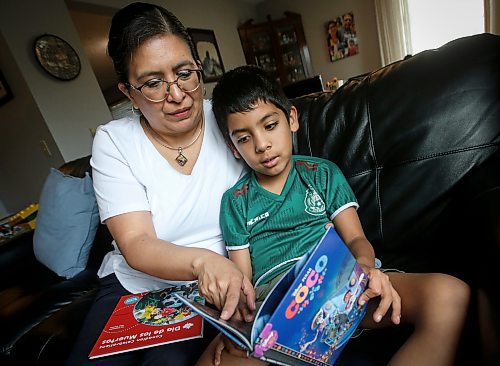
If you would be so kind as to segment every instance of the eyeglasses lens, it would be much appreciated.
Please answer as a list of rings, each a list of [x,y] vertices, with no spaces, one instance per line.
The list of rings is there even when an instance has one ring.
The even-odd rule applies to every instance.
[[[201,78],[200,71],[193,71],[180,75],[175,81],[171,82],[161,80],[157,80],[153,83],[145,84],[141,89],[141,93],[149,100],[155,102],[159,102],[165,100],[170,92],[174,84],[182,91],[187,93],[195,91],[199,86],[201,82]]]

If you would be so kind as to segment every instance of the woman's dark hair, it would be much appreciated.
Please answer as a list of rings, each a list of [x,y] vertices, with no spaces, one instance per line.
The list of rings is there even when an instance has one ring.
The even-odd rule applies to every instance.
[[[292,105],[289,99],[285,95],[280,85],[260,68],[252,65],[247,65],[238,67],[224,74],[219,81],[213,91],[212,98],[212,104],[217,123],[226,141],[230,142],[227,124],[227,118],[229,114],[247,112],[255,108],[258,101],[274,104],[278,108],[282,110],[288,121],[290,116],[290,112]]]
[[[198,55],[191,38],[184,26],[173,13],[159,6],[146,3],[137,2],[128,5],[120,10],[113,16],[109,33],[107,51],[113,62],[115,70],[121,82],[128,83],[128,69],[132,54],[141,44],[150,39],[157,36],[167,34],[174,35],[185,41],[189,47],[194,60],[199,61]]]

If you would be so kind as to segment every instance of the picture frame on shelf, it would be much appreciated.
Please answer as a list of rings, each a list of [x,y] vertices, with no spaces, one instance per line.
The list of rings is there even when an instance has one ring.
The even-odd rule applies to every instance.
[[[6,103],[13,98],[13,94],[4,76],[0,70],[0,106]]]
[[[193,28],[188,28],[188,33],[192,39],[201,61],[203,70],[203,81],[206,83],[218,81],[225,71],[219,48],[216,40],[214,30],[209,30]]]

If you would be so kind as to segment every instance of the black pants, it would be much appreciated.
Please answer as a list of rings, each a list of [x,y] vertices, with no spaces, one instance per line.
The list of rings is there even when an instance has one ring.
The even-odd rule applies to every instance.
[[[184,365],[189,366],[194,365],[210,342],[216,336],[217,331],[205,321],[204,328],[204,337],[196,339],[138,350],[123,353],[90,360],[87,356],[90,352],[121,296],[129,294],[121,285],[114,274],[100,279],[100,290],[88,314],[71,353],[66,362],[66,366],[97,365],[104,365],[108,366],[119,365],[145,365],[180,366]]]

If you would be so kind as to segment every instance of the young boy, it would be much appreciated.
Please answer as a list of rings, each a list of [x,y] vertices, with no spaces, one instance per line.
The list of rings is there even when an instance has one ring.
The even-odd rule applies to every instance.
[[[253,282],[256,292],[257,301],[262,300],[275,282],[324,235],[325,225],[331,222],[369,277],[368,287],[359,300],[360,304],[369,301],[369,309],[361,324],[366,329],[393,325],[402,322],[414,325],[414,332],[391,360],[392,365],[452,365],[464,323],[469,299],[469,287],[461,281],[445,274],[428,274],[384,273],[375,267],[374,249],[365,236],[356,211],[358,205],[353,192],[338,167],[330,161],[314,157],[292,155],[292,134],[299,129],[297,112],[278,85],[259,68],[252,66],[242,66],[225,74],[213,91],[213,109],[220,129],[237,159],[243,159],[252,170],[225,193],[222,200],[220,222],[229,256]],[[225,342],[218,340],[212,344],[216,364],[256,364],[260,361],[239,358],[232,352],[223,351]]]

